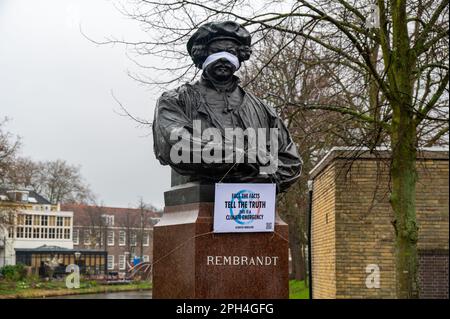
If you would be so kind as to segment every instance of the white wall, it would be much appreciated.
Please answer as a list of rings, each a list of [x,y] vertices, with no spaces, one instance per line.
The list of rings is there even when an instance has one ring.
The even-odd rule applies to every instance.
[[[17,238],[6,238],[6,243],[5,241],[4,247],[0,247],[0,268],[4,265],[8,265],[15,264],[15,249],[30,249],[37,248],[44,245],[51,246],[56,246],[68,249],[73,249],[73,243],[72,239],[52,239]],[[70,226],[71,230],[71,238],[72,238],[73,218],[73,212],[59,211],[49,211],[47,212],[39,211],[26,210],[21,212],[31,215],[37,215],[59,216],[72,217],[72,222]],[[5,229],[0,228],[0,237],[3,241],[4,236],[7,234]]]

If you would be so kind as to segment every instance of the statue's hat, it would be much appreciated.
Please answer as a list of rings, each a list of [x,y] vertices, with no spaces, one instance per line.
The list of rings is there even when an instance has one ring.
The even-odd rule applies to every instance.
[[[188,53],[192,56],[192,47],[199,45],[206,45],[215,40],[224,39],[228,39],[233,40],[243,45],[247,46],[251,46],[251,34],[243,27],[239,24],[235,22],[231,21],[226,21],[222,22],[209,22],[204,24],[192,35],[187,44]]]

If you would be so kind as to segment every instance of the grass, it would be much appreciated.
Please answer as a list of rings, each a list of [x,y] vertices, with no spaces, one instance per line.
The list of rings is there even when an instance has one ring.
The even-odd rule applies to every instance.
[[[303,281],[294,280],[290,280],[289,283],[289,299],[309,299],[309,291],[308,287],[306,287],[304,279]]]
[[[34,298],[41,298],[57,296],[80,294],[86,294],[103,293],[127,291],[148,290],[152,288],[152,284],[149,282],[143,282],[127,284],[113,285],[104,285],[93,282],[82,282],[79,289],[69,289],[65,287],[65,282],[63,281],[39,282],[38,285],[29,285],[25,284],[22,286],[12,282],[0,281],[0,299]],[[305,281],[291,280],[289,282],[289,299],[309,299],[309,292],[308,287],[305,286]]]
[[[53,281],[51,282],[43,282],[37,287],[32,287],[25,285],[21,287],[21,286],[14,283],[0,282],[0,299],[34,298],[42,298],[54,296],[58,296],[80,294],[107,293],[114,292],[144,290],[148,290],[152,288],[151,282],[143,282],[127,284],[111,285],[105,285],[89,282],[81,283],[79,289],[69,289],[65,287],[65,283],[60,281]]]

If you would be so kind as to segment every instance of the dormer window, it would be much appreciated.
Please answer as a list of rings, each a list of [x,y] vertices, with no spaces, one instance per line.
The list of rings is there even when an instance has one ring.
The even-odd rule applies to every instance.
[[[28,202],[28,197],[29,193],[28,191],[10,190],[12,191],[7,191],[7,195],[10,200],[16,202]]]

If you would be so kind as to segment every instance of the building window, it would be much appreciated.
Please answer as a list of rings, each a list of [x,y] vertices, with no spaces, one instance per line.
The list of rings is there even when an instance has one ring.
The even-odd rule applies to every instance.
[[[21,214],[19,214],[17,218],[17,224],[20,225],[24,225],[25,223],[25,216]]]
[[[55,228],[49,228],[49,238],[51,239],[55,239]]]
[[[58,216],[57,219],[57,226],[63,226],[63,217]]]
[[[41,226],[48,226],[48,216],[42,216],[41,219]]]
[[[90,245],[91,243],[90,237],[91,233],[90,235],[90,230],[85,230],[84,233],[84,244],[86,245]]]
[[[124,255],[120,255],[119,258],[119,270],[125,270],[126,268],[126,256]]]
[[[48,237],[48,228],[41,228],[41,238],[47,239]]]
[[[33,238],[39,238],[39,228],[33,228]]]
[[[107,264],[108,270],[113,270],[114,268],[114,255],[108,255]]]
[[[58,228],[56,229],[57,233],[56,231],[57,237],[56,235],[57,239],[62,239],[63,237],[63,230],[62,228]]]
[[[31,238],[31,227],[26,227],[25,230],[25,238]]]
[[[110,227],[114,226],[114,215],[102,215],[102,216],[104,223],[105,226],[112,226]]]
[[[64,226],[66,227],[70,227],[71,221],[70,222],[71,218],[69,217],[64,217]]]
[[[143,246],[149,246],[149,234],[148,232],[144,232],[143,235]]]
[[[96,232],[96,245],[98,245],[97,243],[99,242],[102,247],[104,246],[104,231],[99,231],[101,230],[97,231]]]
[[[70,229],[66,229],[68,228],[64,229],[64,239],[70,239]]]
[[[17,238],[24,238],[24,227],[17,227],[17,235],[16,233]]]
[[[79,230],[77,229],[78,230],[73,230],[73,243],[74,245],[78,245],[79,243]]]
[[[56,216],[49,216],[49,226],[55,226]]]
[[[107,242],[108,246],[114,246],[114,231],[108,231],[107,238]]]
[[[135,232],[133,230],[130,235],[130,242],[131,246],[136,246],[137,237]]]
[[[94,229],[95,230],[91,231],[90,230],[91,238],[90,244],[94,244],[96,246],[103,246],[103,238],[102,234],[100,230]]]
[[[126,232],[122,230],[120,231],[119,232],[119,246],[125,246],[126,244]]]
[[[145,262],[149,262],[149,255],[144,255],[143,258],[144,263]]]
[[[32,216],[30,215],[26,215],[25,218],[25,225],[32,225]]]
[[[34,215],[33,218],[33,225],[40,225],[41,223],[41,219],[40,217],[42,216],[38,215]]]
[[[8,230],[8,238],[14,238],[14,227],[9,227]]]

